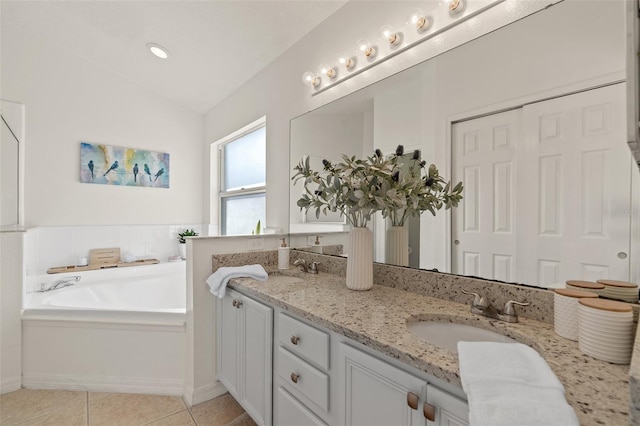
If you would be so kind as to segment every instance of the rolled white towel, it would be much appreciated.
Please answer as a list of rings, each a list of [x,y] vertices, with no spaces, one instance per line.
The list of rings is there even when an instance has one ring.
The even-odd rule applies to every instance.
[[[262,266],[257,264],[234,267],[221,267],[206,280],[212,294],[222,299],[226,292],[226,287],[230,279],[247,277],[255,279],[260,281],[264,281],[268,279],[268,275]]]

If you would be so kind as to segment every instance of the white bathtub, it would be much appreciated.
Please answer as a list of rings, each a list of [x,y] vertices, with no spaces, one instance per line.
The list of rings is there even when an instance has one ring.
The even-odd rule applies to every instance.
[[[149,266],[146,274],[138,275],[127,274],[123,277],[116,277],[109,279],[98,279],[89,272],[79,274],[82,278],[78,284],[46,292],[33,291],[27,294],[22,319],[40,319],[45,318],[75,320],[89,320],[93,322],[109,322],[147,324],[184,325],[186,295],[184,263],[177,265],[162,265],[156,268]],[[67,278],[74,274],[40,276],[36,281],[44,281],[47,285],[56,280]],[[163,273],[152,273],[159,268]],[[32,288],[40,288],[35,283]]]
[[[183,262],[174,265],[166,264],[126,268],[119,271],[94,271],[77,274],[83,276],[78,284],[47,292],[26,291],[23,312],[23,386],[31,388],[46,388],[116,392],[126,392],[183,395],[184,386],[186,338],[185,323],[186,280],[185,266]],[[74,274],[57,274],[34,277],[28,281],[29,289],[39,288],[41,281],[47,284]]]

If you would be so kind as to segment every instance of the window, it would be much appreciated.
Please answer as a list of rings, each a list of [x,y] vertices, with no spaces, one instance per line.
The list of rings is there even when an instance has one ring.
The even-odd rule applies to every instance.
[[[219,162],[219,191],[217,201],[220,214],[220,235],[243,235],[250,234],[255,230],[258,220],[263,227],[265,223],[266,201],[266,134],[265,119],[263,118],[255,122],[222,140],[215,143]]]

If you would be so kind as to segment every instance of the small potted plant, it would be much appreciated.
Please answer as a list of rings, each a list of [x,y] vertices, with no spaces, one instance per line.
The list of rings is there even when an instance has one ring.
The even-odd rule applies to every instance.
[[[185,237],[194,237],[200,235],[193,229],[184,229],[183,231],[177,234],[177,236],[179,244],[180,256],[181,254],[182,259],[186,259],[186,242]]]

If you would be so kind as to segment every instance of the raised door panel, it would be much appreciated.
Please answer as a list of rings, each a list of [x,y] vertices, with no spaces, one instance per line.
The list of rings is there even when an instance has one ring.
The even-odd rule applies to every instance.
[[[469,413],[468,404],[464,401],[431,385],[427,385],[427,403],[435,407],[435,422],[427,421],[427,426],[469,426]]]
[[[515,265],[516,259],[515,243],[516,189],[516,159],[519,148],[519,135],[521,110],[515,110],[454,124],[452,147],[453,173],[452,181],[462,181],[464,185],[464,197],[458,209],[452,209],[452,272],[460,274],[480,276],[507,281],[517,281]]]
[[[421,410],[411,408],[407,401],[409,392],[419,396],[426,382],[372,356],[345,344],[340,344],[340,358],[344,384],[344,420],[346,426],[374,426],[379,425],[410,426],[424,423]]]
[[[523,108],[523,157],[528,160],[521,162],[519,192],[521,199],[521,212],[518,217],[521,232],[518,233],[518,252],[524,273],[521,282],[545,286],[571,279],[595,280],[601,278],[629,280],[629,257],[618,253],[628,254],[630,249],[631,185],[631,155],[624,141],[624,84],[618,84],[528,105]]]
[[[241,350],[240,354],[242,386],[240,403],[259,425],[271,425],[272,390],[272,376],[273,310],[269,307],[243,296],[240,309],[241,313]]]
[[[239,300],[239,294],[232,291],[228,291],[223,299],[218,299],[217,304],[217,377],[234,397],[239,398],[239,367],[238,362],[239,356],[239,310],[235,307],[234,300]]]

